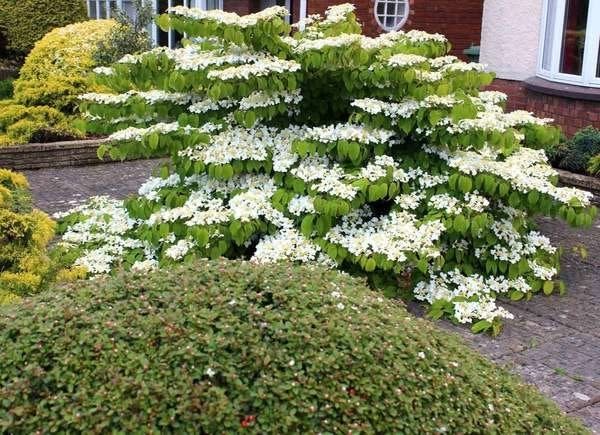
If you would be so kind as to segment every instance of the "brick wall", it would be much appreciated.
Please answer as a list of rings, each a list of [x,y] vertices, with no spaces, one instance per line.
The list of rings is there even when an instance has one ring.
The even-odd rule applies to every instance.
[[[462,55],[463,49],[468,48],[471,44],[480,45],[483,6],[483,0],[410,0],[410,14],[403,30],[417,29],[433,33],[441,33],[447,36],[453,46],[453,54]],[[357,17],[362,24],[364,33],[372,37],[382,32],[374,17],[374,0],[307,0],[307,14],[323,14],[327,7],[332,5],[350,2],[355,4]],[[224,0],[224,9],[242,15],[260,11],[260,0]],[[292,21],[297,21],[299,17],[299,0],[292,0]]]
[[[414,29],[422,30],[432,33],[442,33],[449,39],[453,46],[453,54],[462,55],[462,50],[469,47],[472,43],[476,45],[480,44],[483,7],[483,0],[410,0],[410,15],[403,29],[407,30]],[[374,0],[355,0],[356,14],[363,27],[364,33],[372,37],[382,32],[374,17]],[[351,0],[336,0],[332,1],[320,0],[308,0],[308,14],[318,13],[322,14],[328,6],[347,2]]]
[[[487,89],[505,92],[509,97],[507,107],[508,110],[516,110],[520,109],[534,112],[536,116],[541,117],[553,118],[567,136],[571,136],[581,128],[591,125],[600,129],[600,102],[588,101],[538,93],[525,88],[522,82],[518,81],[496,79]]]

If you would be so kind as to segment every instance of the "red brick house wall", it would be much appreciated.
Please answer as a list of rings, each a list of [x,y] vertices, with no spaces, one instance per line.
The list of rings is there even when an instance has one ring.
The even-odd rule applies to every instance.
[[[410,13],[409,18],[403,28],[405,30],[415,29],[422,30],[432,33],[441,33],[447,36],[453,46],[453,54],[462,55],[463,49],[468,48],[472,43],[479,46],[481,35],[481,30],[483,7],[483,0],[410,0]],[[374,16],[374,0],[332,0],[307,0],[307,14],[323,14],[327,7],[332,5],[350,2],[356,6],[356,14],[363,27],[364,33],[373,37],[382,32]],[[256,12],[260,9],[260,0],[224,0],[224,10],[245,14]],[[292,22],[298,21],[300,14],[299,8],[301,0],[292,0]]]
[[[554,119],[555,123],[561,127],[565,135],[571,136],[582,128],[589,126],[600,128],[600,102],[578,99],[540,93],[526,88],[523,82],[518,81],[497,79],[488,89],[504,92],[508,95],[507,110],[525,110],[533,112],[539,117]]]
[[[453,45],[453,54],[462,55],[462,51],[472,44],[479,45],[481,36],[481,32],[483,8],[483,0],[410,0],[410,9],[409,18],[402,30],[418,29],[433,33],[443,33]],[[372,36],[381,33],[381,29],[377,23],[374,14],[374,0],[357,0],[353,2],[356,7],[356,14],[363,27],[365,34]],[[348,2],[347,0],[336,0],[332,1],[320,0],[307,0],[307,14],[323,13],[328,6]]]

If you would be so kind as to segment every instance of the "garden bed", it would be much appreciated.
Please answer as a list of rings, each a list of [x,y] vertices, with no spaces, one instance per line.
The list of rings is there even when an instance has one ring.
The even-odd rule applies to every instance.
[[[104,139],[93,139],[91,140],[82,140],[37,144],[29,144],[0,148],[0,167],[16,170],[38,169],[54,167],[75,166],[79,166],[103,163],[112,161],[110,159],[100,160],[97,155],[98,147],[103,143]]]

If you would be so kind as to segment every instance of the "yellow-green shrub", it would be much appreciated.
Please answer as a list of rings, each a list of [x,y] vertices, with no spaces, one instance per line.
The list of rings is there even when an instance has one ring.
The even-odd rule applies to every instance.
[[[30,106],[37,105],[47,105],[65,111],[72,111],[77,103],[77,95],[96,89],[88,79],[88,75],[96,65],[93,57],[99,42],[107,38],[115,23],[111,20],[93,20],[70,25],[53,30],[36,43],[33,49],[27,57],[25,63],[20,72],[20,78],[14,82],[14,97],[17,102]]]
[[[0,24],[6,45],[5,49],[12,55],[23,56],[27,54],[36,42],[52,29],[88,19],[84,0],[0,0]]]
[[[0,305],[17,300],[22,296],[32,294],[38,291],[46,278],[46,274],[51,270],[51,262],[46,252],[47,245],[54,235],[55,223],[44,213],[32,208],[30,195],[26,178],[22,175],[6,169],[0,169]]]
[[[81,132],[72,127],[71,122],[71,118],[54,108],[46,106],[39,106],[27,107],[23,105],[13,103],[8,105],[0,105],[0,147],[31,142],[49,142],[59,140],[63,140],[74,139],[84,137]]]

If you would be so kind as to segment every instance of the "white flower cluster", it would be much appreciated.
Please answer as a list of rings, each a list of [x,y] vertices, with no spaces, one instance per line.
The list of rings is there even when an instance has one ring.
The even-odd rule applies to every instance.
[[[458,61],[458,57],[451,55],[445,55],[447,56],[442,56],[430,59],[429,60],[430,65],[434,68],[438,69]]]
[[[394,202],[403,210],[415,210],[420,206],[422,201],[425,197],[425,193],[420,191],[416,191],[414,192],[400,195],[394,198]]]
[[[192,250],[195,245],[192,240],[186,239],[181,239],[171,246],[165,250],[165,256],[173,260],[180,260]]]
[[[295,216],[299,216],[305,213],[314,213],[315,211],[314,205],[312,197],[304,195],[303,196],[297,195],[291,199],[287,206],[288,210],[291,214]]]
[[[278,17],[282,18],[290,14],[288,9],[281,6],[275,6],[267,8],[259,12],[242,16],[235,13],[223,11],[219,9],[209,10],[204,10],[197,8],[190,8],[182,6],[174,6],[167,9],[167,13],[177,15],[195,20],[209,20],[217,22],[223,25],[234,26],[244,28],[255,26],[262,21],[268,21]]]
[[[294,141],[302,137],[304,133],[304,128],[292,126],[283,130],[262,126],[258,126],[251,129],[247,129],[240,127],[233,127],[213,136],[210,145],[203,144],[180,151],[180,156],[189,158],[196,161],[201,161],[208,164],[226,164],[236,160],[266,161],[268,158],[272,158],[274,171],[285,172],[298,160],[298,156],[292,152],[292,145]]]
[[[400,118],[408,118],[415,114],[420,109],[421,105],[417,100],[407,99],[399,103],[387,102],[371,98],[355,99],[351,104],[351,106],[356,107],[361,110],[372,115],[382,114],[390,118],[393,125],[395,123],[395,119]]]
[[[573,188],[556,186],[549,181],[550,176],[556,176],[556,171],[548,165],[544,150],[538,150],[522,147],[504,160],[498,160],[497,153],[488,148],[478,151],[466,151],[460,150],[452,151],[438,147],[424,147],[425,151],[436,154],[446,161],[448,165],[466,174],[475,175],[481,173],[490,173],[510,183],[513,188],[523,193],[535,191],[548,195],[557,201],[568,205],[574,199],[583,206],[588,206],[592,197],[592,193]]]
[[[453,72],[471,72],[469,71],[478,72],[483,72],[485,69],[485,65],[483,64],[472,62],[468,63],[464,62],[454,62],[445,65],[440,68],[440,71],[444,73],[448,72],[452,73]]]
[[[57,214],[54,218],[60,218],[75,212],[81,216],[81,221],[69,227],[63,236],[60,243],[64,246],[70,247],[89,246],[77,260],[74,264],[83,267],[92,275],[109,273],[114,265],[119,261],[127,250],[137,248],[144,249],[148,260],[154,257],[154,251],[141,241],[127,237],[126,233],[135,227],[136,221],[130,218],[122,202],[105,197],[93,197],[85,204],[72,209],[67,213]]]
[[[93,71],[95,74],[102,75],[111,76],[115,74],[115,72],[113,68],[109,67],[97,67],[93,69]]]
[[[215,80],[227,81],[232,80],[246,80],[251,77],[262,77],[270,75],[274,73],[280,73],[295,72],[300,70],[301,65],[293,60],[286,60],[274,58],[261,59],[254,63],[228,67],[222,70],[212,70],[207,73],[207,78]]]
[[[349,200],[354,199],[359,189],[344,182],[347,176],[342,167],[338,163],[330,164],[328,157],[310,157],[301,161],[299,165],[291,170],[291,174],[299,178],[307,183],[312,183],[312,188],[319,192]]]
[[[325,236],[326,240],[344,247],[355,256],[371,256],[375,254],[381,254],[391,261],[401,263],[407,261],[407,253],[418,253],[429,258],[437,258],[440,254],[439,249],[436,244],[445,229],[443,223],[437,220],[421,223],[420,224],[416,216],[405,211],[391,212],[387,216],[374,217],[366,206],[343,217],[341,223],[330,230]]]
[[[208,123],[199,128],[195,128],[188,125],[186,126],[182,126],[177,122],[172,123],[158,123],[146,128],[129,127],[123,130],[118,131],[112,134],[108,138],[108,142],[127,141],[140,141],[145,136],[154,133],[161,135],[166,135],[180,130],[183,134],[189,134],[193,132],[210,133],[222,128],[216,124]]]
[[[320,262],[324,263],[331,260],[322,253],[320,247],[305,237],[296,230],[292,228],[285,228],[270,236],[266,236],[262,238],[256,247],[252,260],[261,263],[273,263],[281,261],[304,262]]]
[[[506,101],[508,97],[505,93],[497,91],[480,91],[478,97],[479,99],[485,103],[493,104],[496,105],[502,103]]]
[[[515,264],[525,257],[532,256],[541,251],[551,254],[556,253],[556,248],[551,245],[549,240],[545,237],[536,232],[531,232],[522,236],[519,232],[515,230],[512,221],[507,219],[502,219],[494,222],[491,226],[491,230],[496,237],[505,244],[498,243],[492,246],[489,250],[490,255],[497,260]],[[556,274],[556,270],[554,270],[554,275]]]
[[[409,67],[427,62],[428,60],[426,57],[418,55],[412,54],[397,54],[390,57],[387,62],[389,66],[401,68]]]
[[[391,146],[394,142],[391,140],[395,134],[393,131],[382,129],[374,129],[362,125],[346,123],[340,124],[321,126],[323,127],[314,127],[307,130],[306,139],[314,140],[324,143],[330,143],[344,140],[358,142],[364,144],[382,144],[389,143]]]
[[[230,99],[225,99],[216,101],[208,99],[194,103],[187,108],[191,113],[202,114],[206,113],[210,111],[216,111],[230,108],[236,105],[238,103],[234,100]]]
[[[99,104],[110,105],[121,105],[125,103],[130,99],[136,97],[142,99],[148,104],[155,104],[163,102],[168,102],[179,105],[184,105],[199,99],[198,95],[186,93],[173,93],[160,90],[152,90],[150,91],[131,91],[121,94],[93,93],[87,93],[79,96],[79,99],[87,101],[91,101]]]
[[[332,25],[341,22],[345,21],[348,15],[354,12],[355,8],[354,4],[347,3],[342,4],[329,6],[325,12],[325,20],[321,23],[324,25]]]
[[[189,71],[202,71],[212,67],[217,67],[225,65],[237,65],[254,63],[269,57],[266,55],[248,51],[246,47],[230,46],[227,50],[215,51],[203,51],[192,45],[187,47],[174,50],[168,56],[174,61],[176,70]]]
[[[299,89],[292,91],[270,92],[260,91],[256,91],[239,101],[239,110],[246,111],[255,108],[261,108],[278,105],[278,104],[295,105],[299,104],[302,100],[302,96]]]
[[[380,155],[375,157],[374,161],[369,163],[364,167],[362,168],[356,178],[363,178],[373,182],[378,180],[388,175],[388,169],[393,170],[392,174],[396,173],[403,182],[405,178],[405,172],[397,167],[397,164],[392,157],[385,155]]]
[[[360,44],[363,38],[361,35],[355,34],[342,34],[342,35],[316,39],[303,39],[299,41],[291,42],[294,53],[304,53],[310,51],[320,51],[326,48],[333,48],[346,47],[355,44]]]
[[[495,300],[496,295],[506,293],[513,289],[527,293],[531,288],[522,277],[510,281],[504,277],[490,277],[486,278],[476,274],[467,276],[462,274],[457,270],[448,272],[433,273],[429,281],[423,281],[417,284],[414,290],[415,299],[427,302],[431,304],[439,300],[451,302],[454,307],[454,317],[461,323],[469,323],[475,320],[483,319],[491,322],[497,318],[512,318],[514,316],[503,308],[496,305]],[[477,301],[464,301],[473,297],[477,297]]]

